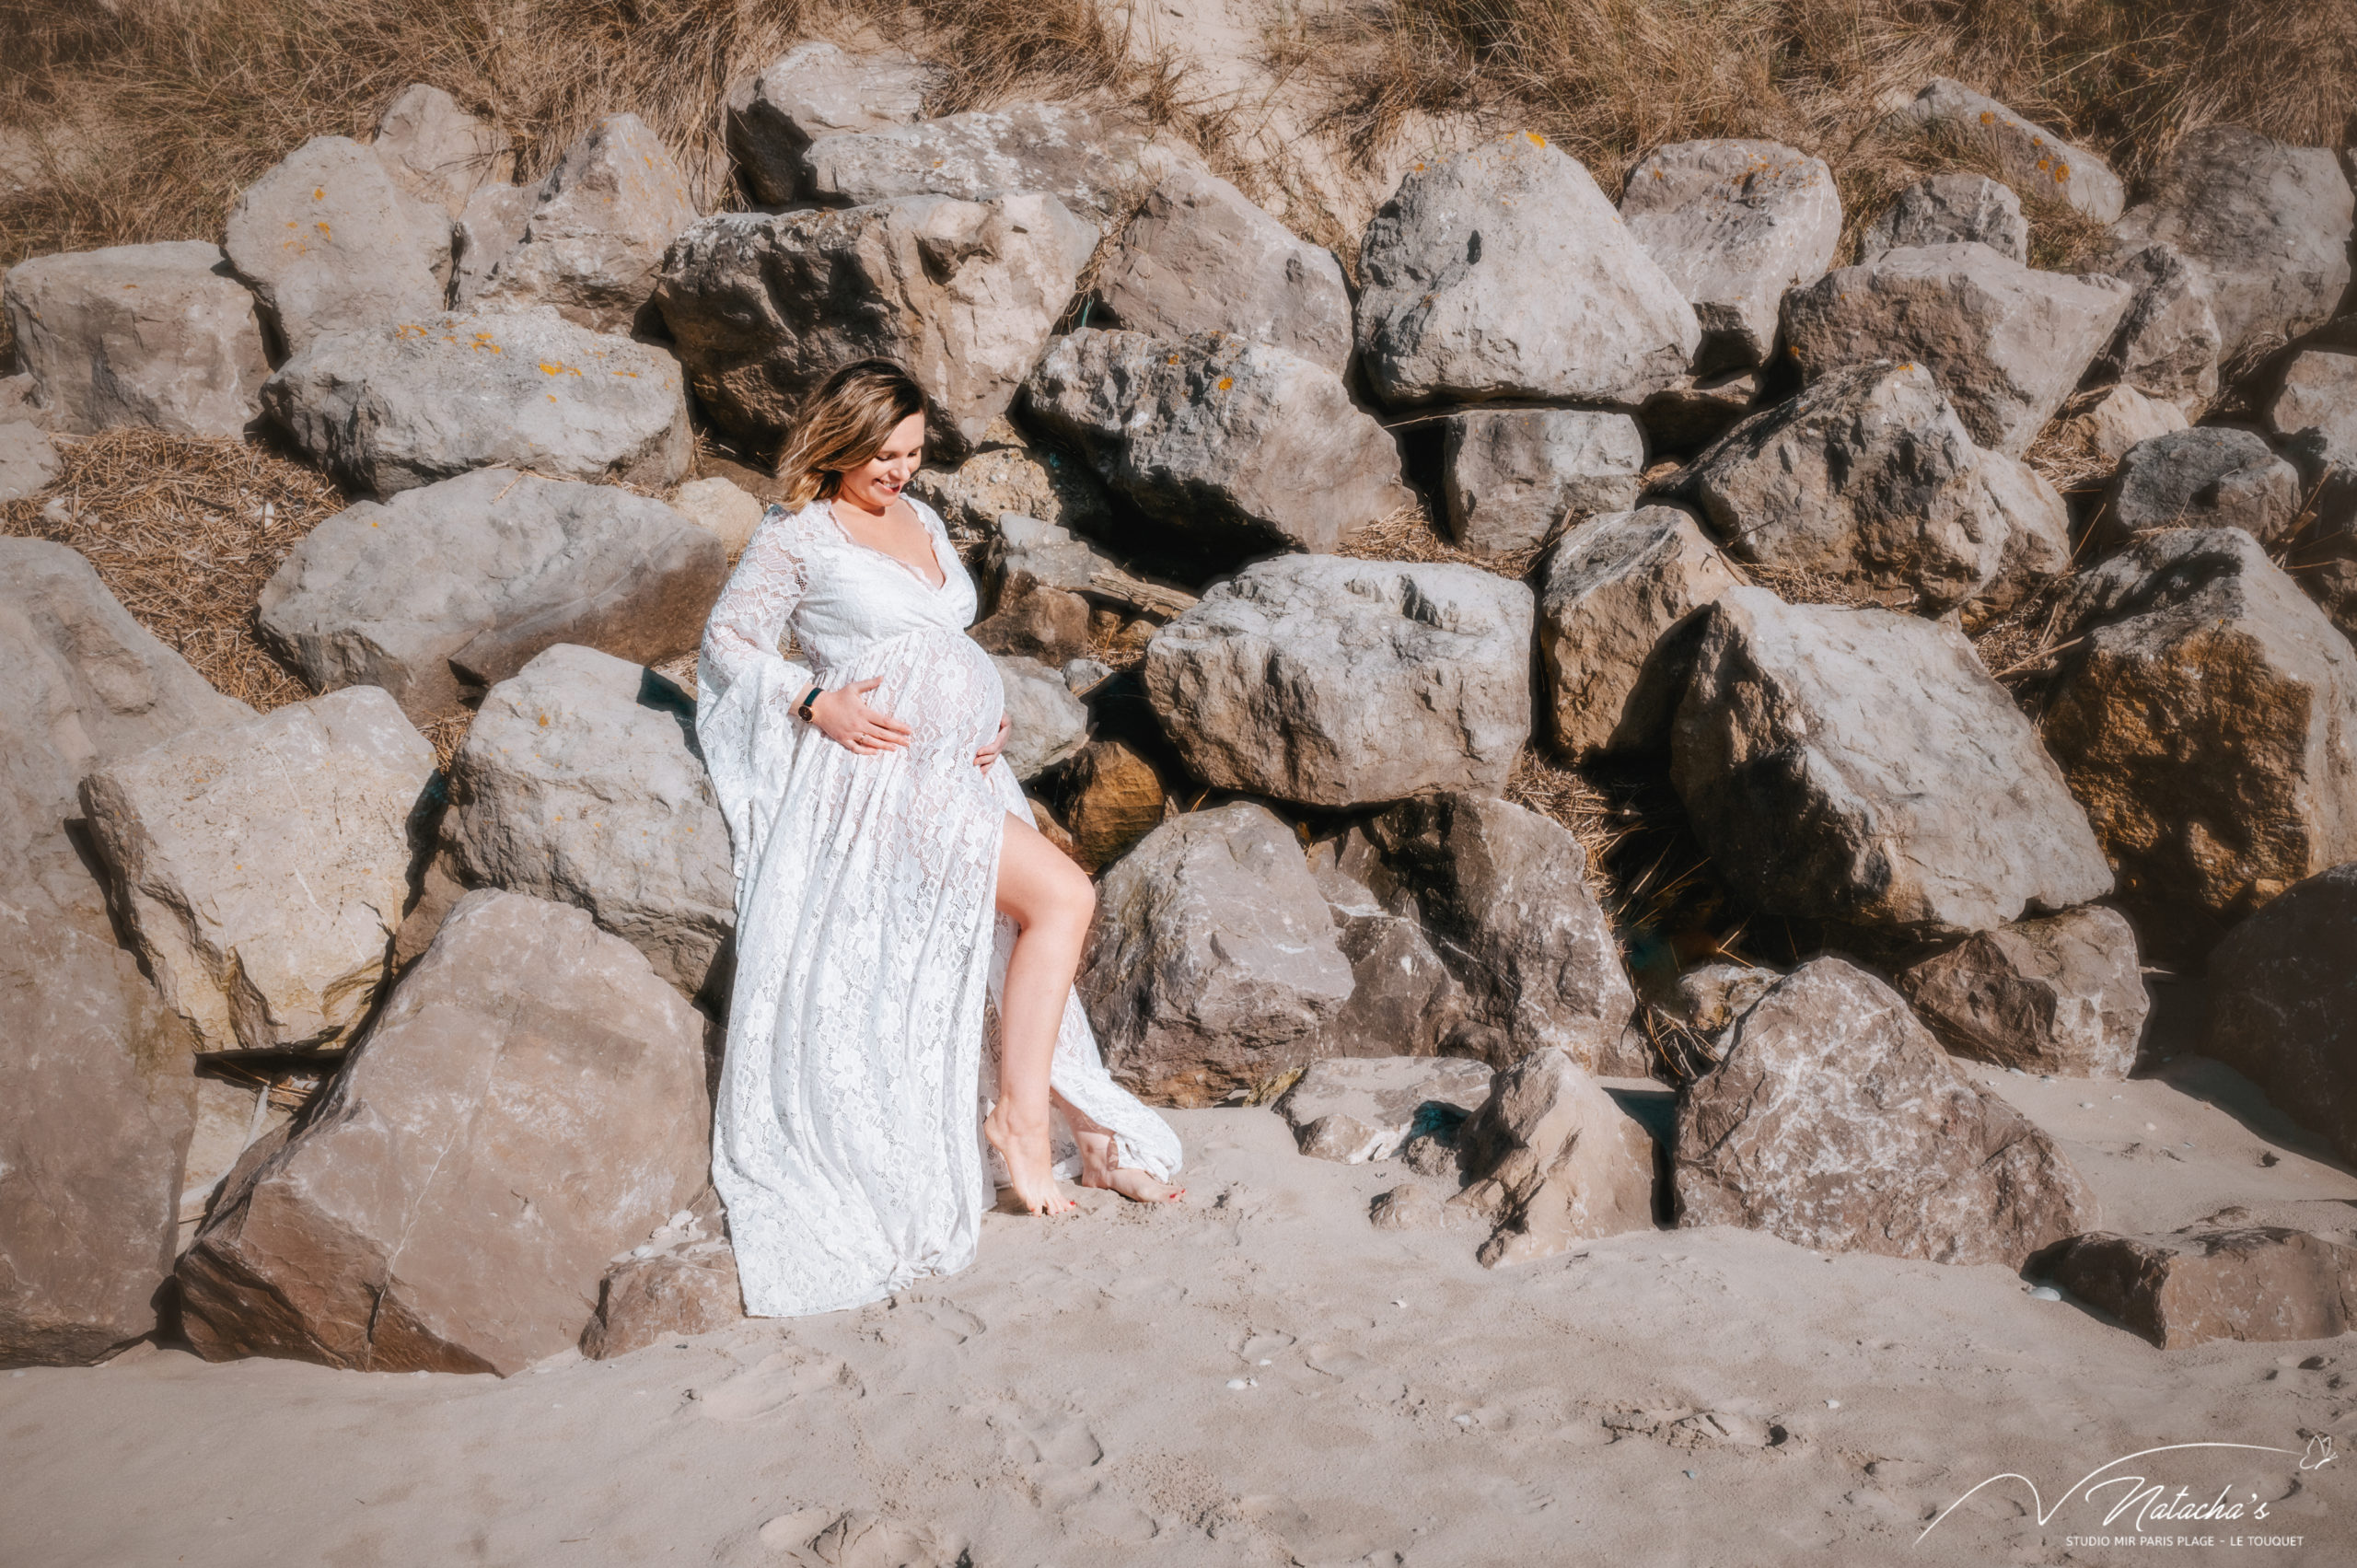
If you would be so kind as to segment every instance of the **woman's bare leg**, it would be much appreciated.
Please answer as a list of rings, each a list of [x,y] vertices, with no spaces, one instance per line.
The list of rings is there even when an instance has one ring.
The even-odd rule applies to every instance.
[[[1052,1059],[1064,1005],[1075,975],[1095,903],[1094,889],[1086,874],[1028,823],[1009,813],[1004,822],[996,894],[996,909],[1017,925],[1000,1005],[999,1098],[983,1122],[986,1136],[1004,1159],[1017,1197],[1032,1214],[1062,1214],[1075,1206],[1057,1190],[1051,1172],[1050,1083]]]

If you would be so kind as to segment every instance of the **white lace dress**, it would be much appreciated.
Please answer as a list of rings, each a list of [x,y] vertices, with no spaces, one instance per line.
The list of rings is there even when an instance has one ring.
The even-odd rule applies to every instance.
[[[714,1141],[714,1181],[726,1205],[749,1313],[785,1317],[852,1307],[970,1263],[992,1193],[980,1123],[992,1094],[985,1005],[1001,988],[1015,928],[993,912],[997,862],[1005,814],[1029,812],[1008,766],[977,770],[973,754],[994,735],[1004,697],[996,666],[965,633],[978,598],[937,516],[916,501],[945,580],[935,588],[906,563],[848,539],[825,503],[768,512],[709,618],[698,668],[697,734],[732,836],[737,888],[737,957]],[[1067,1004],[1051,1073],[1054,1091],[1116,1136],[1119,1161],[1167,1179],[1180,1166],[1179,1141],[1166,1122],[1111,1080],[1076,997]],[[868,702],[913,728],[905,750],[855,755],[792,714],[811,684],[834,687],[880,675]],[[1076,1174],[1075,1148],[1058,1116],[1059,1176]],[[792,664],[778,649],[789,626],[808,666]]]

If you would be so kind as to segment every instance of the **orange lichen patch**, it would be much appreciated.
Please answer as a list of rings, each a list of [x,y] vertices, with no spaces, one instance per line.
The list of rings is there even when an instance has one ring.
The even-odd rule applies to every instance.
[[[2058,163],[2055,167],[2053,172],[2056,182],[2060,183],[2067,181],[2070,177],[2070,166],[2066,163]]]
[[[1231,389],[1234,384],[1233,377],[1223,377],[1216,384],[1216,389],[1222,391]]]
[[[315,188],[313,194],[314,200],[324,200],[324,192],[323,188]]]
[[[403,323],[396,327],[396,338],[413,334],[422,339],[428,335],[426,330],[420,325]]]
[[[1536,131],[1524,133],[1528,139],[1535,146],[1545,147],[1548,144],[1546,137]]]
[[[1995,121],[1994,111],[1983,110],[1980,116],[1980,122],[1984,124],[1993,124]]]
[[[320,220],[314,225],[323,238],[332,239],[331,226],[326,221]]]

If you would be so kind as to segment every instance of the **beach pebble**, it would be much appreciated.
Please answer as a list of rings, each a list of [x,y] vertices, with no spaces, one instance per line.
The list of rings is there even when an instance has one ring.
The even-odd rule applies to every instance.
[[[2031,1298],[2043,1301],[2059,1301],[2062,1298],[2060,1291],[2050,1286],[2042,1285],[2033,1287],[2028,1293]]]

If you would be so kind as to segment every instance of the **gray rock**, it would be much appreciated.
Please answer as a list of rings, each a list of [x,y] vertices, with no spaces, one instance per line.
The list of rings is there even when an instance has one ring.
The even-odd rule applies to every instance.
[[[2295,884],[2227,935],[2210,957],[2211,1010],[2202,1051],[2250,1078],[2281,1110],[2324,1135],[2343,1160],[2357,1160],[2357,862],[2344,862]]]
[[[1577,759],[1603,752],[1643,753],[1666,749],[1671,718],[1685,684],[1698,610],[1745,580],[1682,509],[1650,505],[1637,511],[1594,518],[1571,531],[1548,553],[1540,568],[1538,623],[1545,705],[1558,749]]]
[[[611,1359],[663,1342],[717,1331],[744,1320],[741,1288],[733,1248],[726,1238],[714,1238],[617,1263],[599,1281],[597,1307],[579,1342],[584,1355],[595,1360]]]
[[[657,975],[691,996],[706,991],[716,960],[736,929],[736,891],[728,833],[692,736],[693,703],[668,680],[639,665],[583,646],[561,643],[536,656],[519,673],[491,687],[452,763],[441,843],[460,880],[576,906],[644,955]]]
[[[1689,1087],[1678,1105],[1673,1167],[1681,1227],[1725,1224],[1767,1231],[1802,1247],[2017,1269],[2038,1249],[2092,1227],[2099,1217],[2094,1194],[2049,1137],[2005,1102],[1966,1079],[1891,988],[1839,958],[1818,958],[1784,978],[1736,1022],[1726,1059]]]
[[[2043,587],[2074,568],[2076,554],[2069,505],[2052,485],[2027,464],[1998,452],[1983,450],[1977,475],[1980,502],[2004,528],[2005,544],[1996,575],[1964,609],[1965,624],[1978,626],[2015,606]]]
[[[1565,519],[1624,511],[1635,504],[1647,461],[1643,436],[1636,421],[1626,414],[1555,409],[1474,410],[1444,417],[1444,494],[1450,536],[1460,547],[1479,554],[1506,553],[1540,544]]]
[[[2014,191],[2001,182],[1965,170],[1935,174],[1903,190],[1864,231],[1859,245],[1860,259],[1866,261],[1892,250],[1949,243],[1980,242],[2014,261],[2028,262],[2028,226]]]
[[[1011,726],[1002,759],[1019,781],[1028,781],[1077,753],[1088,739],[1088,714],[1058,671],[1034,658],[1017,656],[993,656],[1005,691],[1005,713]]]
[[[1303,241],[1225,180],[1183,164],[1163,176],[1121,233],[1098,274],[1096,293],[1120,327],[1167,338],[1215,331],[1287,350],[1341,375],[1353,347],[1352,307],[1341,265],[1330,251]]]
[[[1734,887],[1759,905],[1799,917],[1923,937],[1968,933],[2105,897],[2113,880],[2084,813],[2006,691],[1991,679],[1956,627],[1881,610],[1786,605],[1764,589],[1745,587],[1726,592],[1708,610],[1692,680],[1675,719],[1671,774],[1701,839]]]
[[[473,191],[454,226],[454,262],[450,296],[454,306],[468,308],[486,288],[495,269],[515,251],[522,241],[537,201],[539,188],[491,183]]]
[[[610,1255],[642,1237],[704,1186],[710,1155],[703,1019],[629,947],[575,909],[516,894],[482,890],[460,900],[426,953],[401,978],[368,1040],[300,1131],[233,1178],[177,1272],[188,1339],[207,1360],[270,1354],[358,1370],[513,1373],[577,1342]]]
[[[1895,358],[1927,366],[1978,444],[2020,457],[2107,344],[2135,295],[2129,286],[2103,274],[2076,277],[2033,270],[1976,242],[1892,250],[1864,264],[1839,270],[1783,299],[1784,339],[1805,377],[1812,379],[1844,367]]]
[[[2038,1261],[2055,1283],[2166,1351],[2222,1340],[2265,1342],[2334,1339],[2357,1328],[2357,1249],[2308,1232],[2276,1226],[2251,1225],[2223,1229],[2191,1227],[2165,1235],[2127,1236],[2097,1231],[2072,1237]]]
[[[385,331],[430,320],[444,305],[452,260],[452,231],[448,214],[405,191],[372,149],[342,136],[317,136],[303,145],[241,193],[228,215],[224,249],[236,273],[253,288],[265,319],[286,353],[299,354],[323,335],[355,330]]]
[[[1393,405],[1515,397],[1631,403],[1681,378],[1701,340],[1693,308],[1621,223],[1583,165],[1535,134],[1521,133],[1411,172],[1367,226],[1361,246],[1362,293],[1357,304],[1357,345],[1375,394]]]
[[[1432,787],[1500,791],[1531,726],[1530,655],[1534,602],[1529,589],[1471,566],[1364,561],[1314,555],[1261,561],[1208,590],[1201,603],[1157,632],[1147,648],[1143,681],[1156,714],[1190,771],[1209,784],[1313,806],[1341,807],[1392,800]]]
[[[1950,1051],[2024,1071],[2078,1078],[2124,1080],[2134,1067],[2150,1004],[2141,972],[2133,929],[2116,911],[2092,906],[1983,932],[1899,973],[1897,984]]]
[[[1167,584],[1133,575],[1072,531],[1008,511],[999,517],[990,562],[994,586],[992,614],[973,627],[974,638],[992,652],[1028,655],[1050,663],[1071,663],[1088,647],[1095,607],[1165,620],[1195,605],[1196,597]]]
[[[1110,531],[1111,507],[1101,482],[1086,463],[1055,449],[1034,448],[1004,427],[1003,437],[994,429],[957,468],[922,468],[911,479],[907,491],[935,507],[954,532],[986,536],[995,531],[1004,514],[1015,513],[1047,525],[1100,537]]]
[[[1406,1183],[1378,1195],[1369,1205],[1369,1220],[1376,1228],[1388,1230],[1423,1230],[1443,1228],[1450,1219],[1440,1197],[1429,1187],[1416,1183]]]
[[[1754,371],[1742,371],[1699,377],[1683,377],[1666,389],[1648,395],[1638,407],[1636,416],[1652,449],[1690,454],[1709,445],[1754,410],[1759,389],[1759,376]]]
[[[1351,965],[1354,983],[1350,999],[1329,1025],[1329,1035],[1334,1055],[1346,1058],[1430,1057],[1450,1042],[1464,1016],[1463,988],[1431,945],[1411,906],[1404,913],[1387,906],[1364,882],[1340,866],[1330,840],[1311,852],[1311,870],[1331,914],[1341,952]]]
[[[1424,1056],[1328,1059],[1315,1062],[1272,1107],[1287,1122],[1303,1155],[1350,1164],[1395,1158],[1410,1137],[1430,1123],[1457,1123],[1490,1098],[1492,1073],[1487,1065],[1459,1059]]]
[[[401,91],[379,119],[372,148],[393,180],[412,196],[442,208],[453,220],[459,217],[478,188],[507,180],[513,175],[514,157],[508,138],[494,126],[465,111],[447,91],[419,82]]]
[[[1531,1261],[1559,1254],[1578,1241],[1654,1227],[1655,1146],[1653,1138],[1566,1051],[1544,1048],[1499,1074],[1494,1091],[1464,1132],[1471,1184],[1449,1201],[1449,1207],[1480,1217],[1494,1227],[1476,1255],[1486,1267]]]
[[[2175,404],[2189,414],[2197,414],[2218,392],[2223,343],[2206,274],[2168,244],[2152,244],[2131,250],[2107,265],[2112,274],[2137,291],[2107,347],[2097,357],[2089,373],[2097,379],[2114,379]]]
[[[1587,1071],[1603,1071],[1634,1007],[1634,994],[1609,924],[1585,883],[1586,854],[1570,831],[1550,819],[1494,796],[1465,793],[1420,795],[1374,819],[1367,830],[1392,877],[1410,893],[1437,949],[1463,988],[1468,1019],[1446,1044],[1452,1054],[1477,1055],[1502,1066],[1545,1048],[1559,1048]]]
[[[1114,1076],[1155,1104],[1212,1105],[1282,1076],[1311,1060],[1328,1025],[1352,994],[1352,970],[1336,945],[1330,918],[1293,832],[1263,807],[1239,803],[1175,817],[1145,836],[1101,880],[1096,923],[1076,984]]]
[[[2055,635],[2076,642],[2053,676],[2042,726],[2046,745],[2070,778],[2119,874],[2119,893],[2147,943],[2170,958],[2206,947],[2220,930],[2303,878],[2357,856],[2357,653],[2251,535],[2236,528],[2177,529],[2145,537],[2072,583],[2061,602]]]
[[[1658,1009],[1678,1026],[1704,1034],[1717,1034],[1736,1021],[1782,978],[1781,971],[1762,967],[1724,962],[1704,965],[1680,974]]]
[[[303,454],[358,493],[384,496],[475,470],[502,464],[568,480],[612,479],[659,489],[686,473],[693,447],[679,366],[663,348],[584,330],[547,309],[418,316],[396,324],[319,336],[263,383],[261,404]]]
[[[2131,447],[2141,442],[2189,428],[2184,412],[2175,404],[2147,396],[2126,385],[2113,385],[2083,402],[2076,412],[2056,424],[2054,435],[2064,446],[2095,459],[2100,465],[2116,468]]]
[[[7,269],[0,292],[19,361],[30,375],[29,403],[48,428],[87,434],[119,425],[143,425],[189,436],[240,436],[258,413],[258,393],[269,369],[252,294],[227,272],[221,250],[211,244],[185,240],[32,258]]]
[[[1172,340],[1089,328],[1058,340],[1025,384],[1026,412],[1044,433],[1077,450],[1107,483],[1162,529],[1167,552],[1198,558],[1215,571],[1271,550],[1329,551],[1353,528],[1411,505],[1393,439],[1374,418],[1354,407],[1336,373],[1288,351],[1213,331]]]
[[[194,729],[89,773],[79,793],[113,906],[122,912],[163,994],[206,1051],[290,1051],[344,1045],[374,1003],[410,893],[414,815],[435,770],[435,755],[386,691],[364,686],[333,692],[239,723]]]
[[[1831,264],[1843,229],[1841,205],[1831,172],[1822,161],[1773,141],[1713,139],[1666,145],[1646,157],[1630,173],[1619,211],[1630,232],[1695,308],[1704,334],[1696,368],[1756,366],[1766,360],[1775,340],[1780,299],[1788,288],[1816,282]]]
[[[2282,385],[2269,407],[2270,424],[2279,435],[2288,436],[2313,429],[2322,439],[2311,442],[2328,464],[2357,471],[2357,354],[2309,349],[2294,357],[2285,370]]]
[[[644,664],[692,648],[726,572],[720,541],[657,502],[617,488],[547,480],[493,468],[401,494],[389,503],[362,503],[321,523],[288,557],[261,592],[257,617],[265,638],[318,689],[364,683],[383,686],[421,724],[457,711],[471,694],[518,671],[536,655],[557,643],[577,643]]]
[[[33,494],[52,482],[63,467],[55,447],[38,426],[24,421],[0,422],[0,505]]]
[[[548,305],[575,323],[596,331],[626,334],[639,324],[669,245],[694,223],[697,216],[684,174],[661,140],[635,114],[607,115],[574,143],[535,192],[531,211],[517,245],[494,263],[477,297],[480,308],[500,309]]]
[[[2101,224],[2119,218],[2125,203],[2125,187],[2099,155],[2067,142],[2050,129],[2026,121],[2000,102],[1946,77],[1934,77],[1921,91],[1906,110],[1918,122],[1991,154],[2012,185],[2068,204]]]
[[[716,476],[691,481],[678,487],[668,503],[680,517],[713,534],[725,546],[732,559],[743,551],[766,512],[766,504],[725,477]]]
[[[827,204],[857,206],[917,195],[939,195],[977,202],[1028,192],[1051,196],[1101,230],[1133,207],[1166,173],[1188,158],[1112,120],[1074,105],[1023,102],[903,125],[831,134],[815,140],[806,151],[809,194]]]
[[[667,258],[656,299],[701,402],[714,421],[739,436],[768,442],[784,434],[797,401],[842,362],[868,354],[896,358],[911,370],[953,428],[930,434],[937,447],[956,452],[981,440],[1039,357],[1095,245],[1095,233],[1051,195],[1016,194],[977,203],[932,196],[889,201],[844,212],[801,212],[779,216],[725,213],[701,221],[679,239]]]
[[[827,135],[911,124],[923,116],[923,99],[936,73],[910,57],[895,52],[851,52],[825,41],[800,44],[768,67],[735,86],[727,96],[727,143],[749,185],[762,202],[783,205],[805,195],[807,183],[806,155],[812,143]]]
[[[2156,242],[2170,245],[2206,280],[2224,361],[2297,335],[2325,321],[2338,306],[2351,278],[2347,247],[2357,201],[2331,150],[2286,145],[2235,125],[2212,125],[2190,133],[2177,142],[2154,176],[2152,198],[2128,213],[2114,227],[2117,248],[2123,254]]]
[[[2238,528],[2270,545],[2282,538],[2297,520],[2302,501],[2298,470],[2272,452],[2262,437],[2244,430],[2203,426],[2164,435],[2135,444],[2124,456],[2099,513],[2100,538],[2116,546],[2134,536],[2171,528]]]

